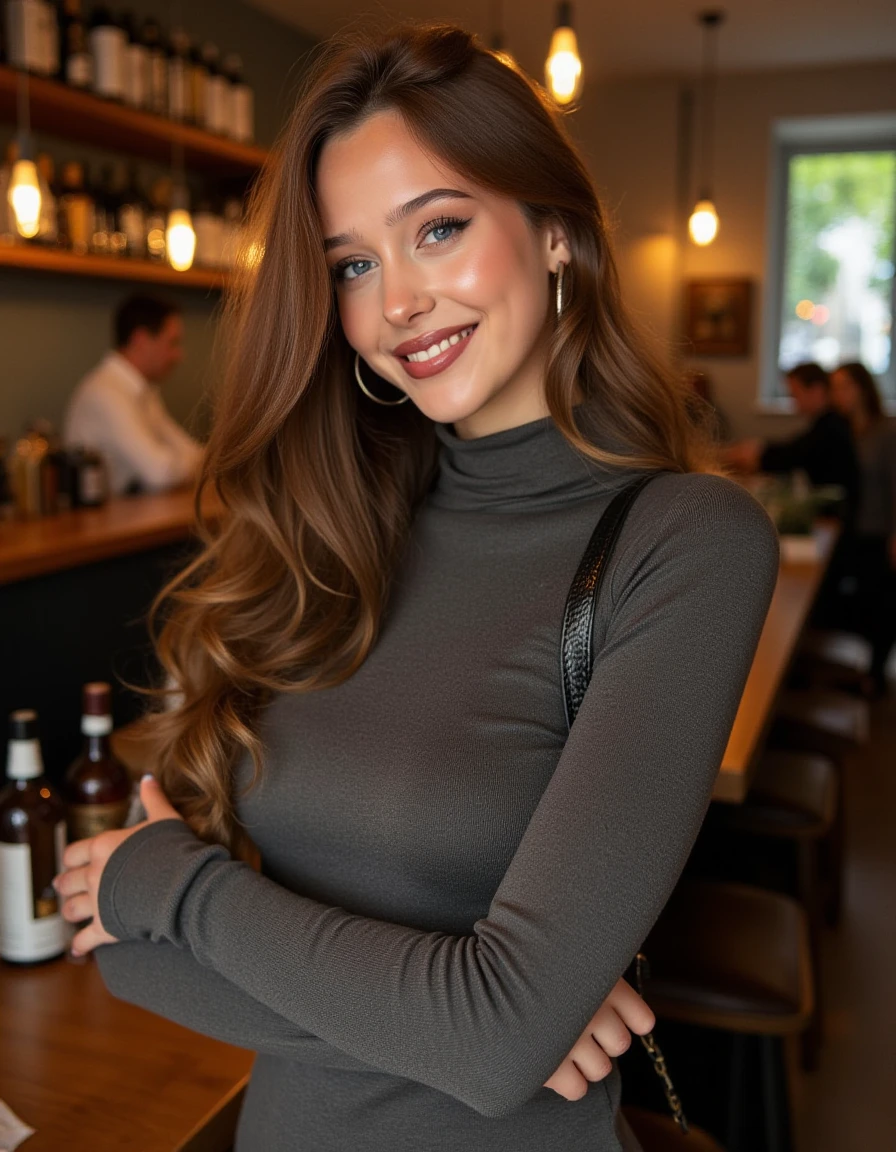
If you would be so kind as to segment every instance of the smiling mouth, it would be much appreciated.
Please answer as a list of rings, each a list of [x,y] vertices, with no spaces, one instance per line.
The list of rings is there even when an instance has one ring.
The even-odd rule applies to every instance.
[[[438,343],[435,343],[427,349],[419,352],[411,353],[405,356],[398,356],[401,360],[411,363],[425,363],[444,353],[451,347],[455,346],[465,339],[471,336],[477,325],[472,325]]]

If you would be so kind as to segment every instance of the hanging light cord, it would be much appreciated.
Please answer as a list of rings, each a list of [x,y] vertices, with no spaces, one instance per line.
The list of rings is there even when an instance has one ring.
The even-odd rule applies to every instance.
[[[710,178],[713,170],[713,144],[714,112],[716,88],[717,54],[717,29],[724,15],[719,9],[702,13],[699,18],[703,26],[702,120],[701,142],[702,178],[701,198],[711,198]]]
[[[28,75],[25,69],[20,69],[18,74],[17,87],[17,117],[18,121],[20,156],[24,158],[26,144],[30,139],[30,111],[28,95]]]

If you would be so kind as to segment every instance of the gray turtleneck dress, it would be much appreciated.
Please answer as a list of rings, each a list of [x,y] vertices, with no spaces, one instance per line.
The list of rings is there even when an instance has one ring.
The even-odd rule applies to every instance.
[[[595,622],[593,678],[572,731],[567,734],[559,670],[559,640],[566,593],[586,542],[611,496],[635,474],[603,473],[573,452],[549,418],[476,440],[462,441],[440,426],[441,473],[414,526],[377,645],[355,676],[334,690],[275,699],[263,722],[264,778],[239,804],[240,816],[263,856],[263,875],[197,839],[181,821],[161,821],[132,834],[107,863],[99,892],[102,924],[124,942],[97,951],[102,972],[112,993],[203,1032],[258,1051],[235,1146],[238,1152],[554,1152],[609,1152],[637,1146],[617,1116],[620,1083],[616,1071],[573,1104],[542,1087],[626,968],[671,893],[703,818],[776,578],[777,538],[762,509],[738,486],[717,476],[665,474],[653,480],[634,505],[606,581]]]

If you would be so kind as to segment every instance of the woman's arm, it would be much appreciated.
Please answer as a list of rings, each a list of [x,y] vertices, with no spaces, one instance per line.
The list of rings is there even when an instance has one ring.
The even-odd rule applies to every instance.
[[[640,531],[638,550],[622,543],[613,575],[614,610],[588,691],[558,764],[488,912],[468,937],[420,931],[346,912],[290,892],[199,840],[178,820],[164,820],[133,833],[106,864],[99,895],[102,924],[115,937],[171,941],[284,1018],[366,1063],[446,1091],[486,1115],[502,1116],[522,1105],[557,1067],[632,958],[670,895],[702,821],[778,572],[774,531],[761,509],[737,486],[716,477],[680,477],[662,517]]]

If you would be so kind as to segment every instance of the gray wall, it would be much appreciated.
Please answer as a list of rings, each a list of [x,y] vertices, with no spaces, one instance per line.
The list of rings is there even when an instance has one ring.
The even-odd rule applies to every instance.
[[[40,415],[60,426],[68,394],[79,378],[91,368],[109,346],[110,316],[116,304],[136,285],[0,269],[0,437],[16,438],[25,422]],[[314,46],[311,38],[236,0],[180,0],[180,4],[157,0],[129,0],[126,6],[140,18],[152,14],[170,27],[169,13],[180,9],[184,26],[197,38],[213,40],[223,52],[236,51],[243,57],[246,77],[255,89],[257,138],[265,146],[274,140],[290,108],[307,53]],[[184,363],[165,384],[165,397],[174,415],[200,433],[208,422],[204,394],[215,382],[209,378],[219,296],[200,290],[161,287],[160,291],[180,304],[184,311],[187,355]],[[37,142],[60,159],[82,155],[89,159],[102,158],[99,152],[41,135]],[[14,126],[0,123],[0,146],[4,150]],[[141,172],[153,170],[141,162]]]

